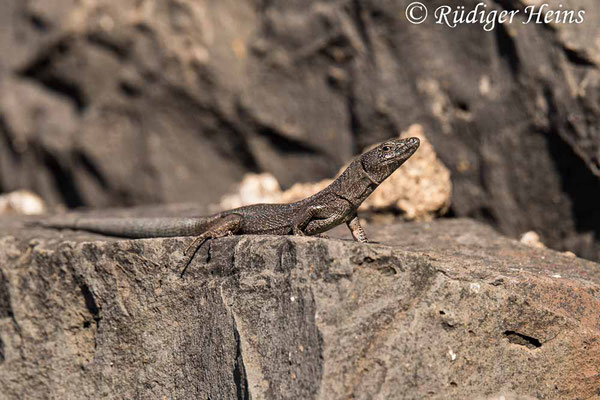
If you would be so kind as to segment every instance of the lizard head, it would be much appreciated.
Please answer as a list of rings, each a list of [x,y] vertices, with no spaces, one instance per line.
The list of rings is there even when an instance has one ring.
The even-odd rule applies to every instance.
[[[420,144],[420,140],[415,137],[404,139],[397,139],[389,140],[379,145],[373,149],[363,154],[361,161],[363,167],[366,172],[378,182],[382,182],[407,160],[418,148]]]

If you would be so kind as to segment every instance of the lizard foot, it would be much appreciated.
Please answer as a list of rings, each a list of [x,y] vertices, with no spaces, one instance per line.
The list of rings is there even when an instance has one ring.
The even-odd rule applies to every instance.
[[[183,252],[184,256],[189,254],[189,250],[193,247],[197,250],[209,237],[209,235],[204,234],[195,238],[186,248]],[[199,242],[198,246],[195,245]]]
[[[184,251],[184,255],[188,257],[184,267],[181,273],[181,278],[200,247],[209,239],[214,239],[235,234],[240,228],[242,220],[241,216],[234,214],[233,215],[229,215],[218,221],[209,229],[194,239],[187,247]]]
[[[296,227],[295,226],[292,230],[293,234],[299,236],[306,236],[306,235],[300,228]]]
[[[201,235],[193,240],[186,248],[183,253],[187,258],[183,267],[180,274],[180,277],[183,278],[183,276],[200,247],[208,240],[210,239],[210,235]],[[193,252],[189,252],[191,248],[194,248]]]

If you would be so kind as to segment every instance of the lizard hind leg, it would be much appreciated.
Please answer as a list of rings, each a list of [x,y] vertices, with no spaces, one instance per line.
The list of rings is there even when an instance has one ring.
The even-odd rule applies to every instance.
[[[231,214],[212,222],[203,233],[196,237],[187,247],[182,254],[189,256],[181,273],[182,276],[194,257],[199,248],[208,240],[232,235],[238,232],[242,226],[243,216],[236,214]]]
[[[184,255],[188,255],[190,253],[189,249],[200,247],[206,240],[233,235],[241,228],[242,217],[236,214],[232,214],[217,220],[210,225],[205,232],[195,238],[187,247],[184,251]]]

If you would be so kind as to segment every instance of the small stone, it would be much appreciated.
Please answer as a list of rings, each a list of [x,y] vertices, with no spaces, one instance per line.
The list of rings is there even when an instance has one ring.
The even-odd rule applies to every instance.
[[[523,234],[520,239],[520,242],[526,245],[533,247],[542,248],[546,248],[546,247],[541,241],[539,236],[536,232],[532,231],[530,231]]]
[[[47,209],[45,202],[39,195],[27,190],[18,190],[6,194],[0,195],[0,215],[5,214],[39,215],[45,213]]]

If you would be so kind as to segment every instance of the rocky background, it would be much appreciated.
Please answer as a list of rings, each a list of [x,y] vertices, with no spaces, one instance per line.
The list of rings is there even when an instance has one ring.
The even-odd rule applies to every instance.
[[[273,174],[285,190],[295,183],[330,178],[351,156],[370,144],[393,136],[419,122],[443,162],[451,171],[453,189],[450,216],[468,216],[482,221],[513,237],[534,229],[549,246],[596,260],[600,259],[600,13],[596,0],[563,1],[566,7],[586,9],[585,23],[578,25],[538,25],[515,23],[484,33],[479,25],[465,25],[452,29],[427,21],[421,25],[408,24],[403,13],[409,1],[365,0],[314,1],[268,0],[3,0],[0,23],[0,192],[29,189],[41,195],[51,208],[102,207],[175,202],[211,203],[232,191],[248,172]],[[531,0],[494,0],[485,3],[496,9],[523,9]],[[437,0],[426,2],[430,9],[446,3]],[[469,9],[478,1],[466,0],[462,2]]]

